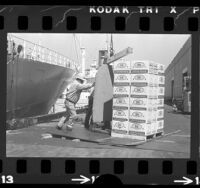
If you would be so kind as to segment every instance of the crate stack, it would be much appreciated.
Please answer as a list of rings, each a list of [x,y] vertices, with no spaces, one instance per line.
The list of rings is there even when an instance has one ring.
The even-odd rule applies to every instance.
[[[156,118],[157,108],[156,104],[157,100],[157,95],[156,93],[158,85],[158,81],[156,76],[157,70],[155,64],[151,62],[147,61],[132,61],[131,64],[131,95],[130,102],[131,100],[130,107],[130,116],[129,135],[134,138],[139,139],[145,140],[147,136],[151,135],[156,133]]]
[[[164,123],[164,68],[162,64],[155,63],[150,61],[129,61],[121,60],[114,63],[114,88],[113,109],[113,113],[112,132],[111,136],[124,137],[142,140],[146,140],[148,136],[153,135],[157,133],[163,133]],[[118,116],[123,116],[125,117],[121,118]],[[125,94],[122,92],[126,90]]]
[[[158,77],[157,75],[158,79],[158,85],[157,98],[158,98],[157,105],[157,120],[156,118],[157,122],[157,133],[164,132],[164,103],[165,84],[164,67],[164,65],[160,64],[157,63]]]
[[[114,79],[113,98],[113,112],[112,129],[111,136],[116,137],[126,137],[128,136],[129,122],[130,98],[130,61],[126,61],[122,59],[115,62],[113,67],[114,73]]]

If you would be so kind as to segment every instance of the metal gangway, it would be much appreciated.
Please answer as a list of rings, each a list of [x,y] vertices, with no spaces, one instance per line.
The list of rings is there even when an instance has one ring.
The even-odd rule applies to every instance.
[[[76,62],[68,57],[61,54],[53,50],[48,48],[23,39],[12,34],[8,34],[7,37],[8,44],[7,45],[7,50],[8,54],[12,54],[13,48],[15,51],[18,45],[22,45],[23,49],[21,53],[20,51],[19,57],[22,58],[35,61],[35,62],[39,62],[37,61],[44,63],[52,64],[73,69],[76,68]]]

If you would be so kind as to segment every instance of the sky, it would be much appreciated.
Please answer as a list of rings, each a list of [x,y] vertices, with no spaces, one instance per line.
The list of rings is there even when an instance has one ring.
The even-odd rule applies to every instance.
[[[115,53],[116,53],[128,47],[133,48],[133,53],[125,57],[125,59],[130,60],[149,60],[157,62],[165,65],[165,69],[171,63],[173,59],[189,37],[191,35],[178,34],[180,35],[174,34],[113,34],[113,45]],[[32,42],[38,44],[40,43],[43,46],[58,52],[74,60],[79,62],[81,61],[80,48],[84,47],[86,51],[86,68],[90,67],[90,64],[94,63],[94,60],[98,60],[98,50],[106,49],[108,44],[110,45],[111,34],[71,34],[37,33],[11,33],[14,35],[21,38]]]

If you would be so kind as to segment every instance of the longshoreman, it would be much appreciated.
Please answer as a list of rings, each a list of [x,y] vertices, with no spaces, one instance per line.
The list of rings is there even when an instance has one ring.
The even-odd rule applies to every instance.
[[[66,117],[62,117],[59,122],[57,126],[57,129],[61,130],[65,124],[67,130],[72,130],[73,122],[73,120],[77,117],[76,110],[75,106],[78,101],[79,101],[80,97],[82,91],[85,90],[92,88],[94,86],[94,82],[93,84],[86,84],[85,85],[84,80],[81,76],[77,76],[75,80],[70,86],[68,93],[67,92],[65,101],[66,113]]]

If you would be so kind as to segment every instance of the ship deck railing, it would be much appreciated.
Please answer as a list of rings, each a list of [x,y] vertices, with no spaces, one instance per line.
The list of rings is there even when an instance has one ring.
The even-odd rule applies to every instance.
[[[32,60],[36,62],[41,62],[45,63],[52,64],[73,69],[77,68],[76,67],[76,62],[70,58],[59,53],[53,50],[26,40],[18,37],[11,34],[8,34],[7,41],[8,39],[8,48],[7,50],[8,54],[12,54],[12,51],[15,50],[15,52],[18,45],[22,45],[23,47],[23,49],[22,52],[18,55],[22,58]]]

